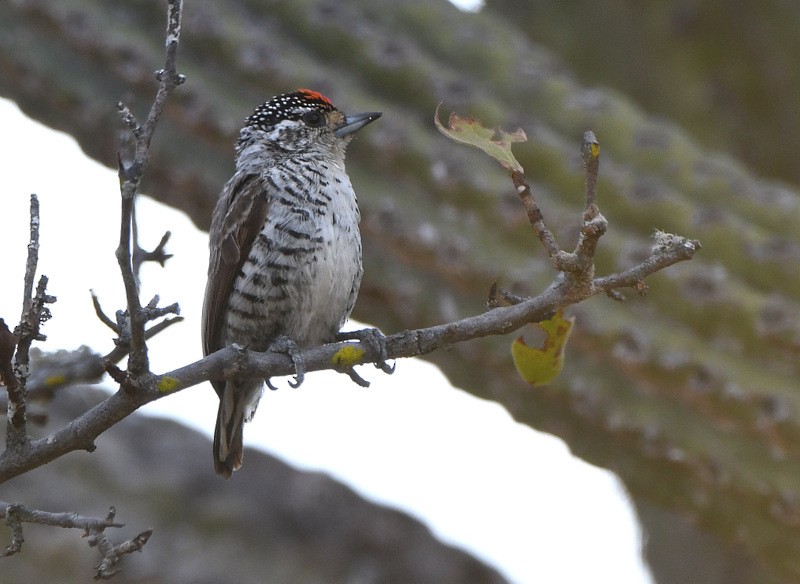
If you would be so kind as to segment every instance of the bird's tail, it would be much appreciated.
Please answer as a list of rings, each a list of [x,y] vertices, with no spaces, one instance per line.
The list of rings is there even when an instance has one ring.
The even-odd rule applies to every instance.
[[[233,472],[241,467],[243,458],[243,423],[252,419],[263,389],[263,383],[255,380],[228,381],[223,390],[218,411],[213,447],[214,467],[217,474],[229,479]]]

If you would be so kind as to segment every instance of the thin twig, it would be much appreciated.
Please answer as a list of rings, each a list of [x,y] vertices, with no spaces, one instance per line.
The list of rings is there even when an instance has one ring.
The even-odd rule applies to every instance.
[[[593,131],[587,131],[584,135],[581,147],[581,154],[585,175],[585,209],[588,210],[597,205],[597,182],[599,167],[599,144]]]
[[[30,374],[30,352],[33,341],[46,341],[46,336],[41,331],[41,325],[52,317],[50,310],[47,305],[56,302],[56,297],[46,293],[46,288],[49,281],[47,276],[41,275],[34,295],[28,304],[28,310],[14,332],[18,339],[14,367],[14,372],[21,388],[23,399],[26,394],[27,380]]]
[[[138,225],[135,214],[133,220],[133,248],[132,259],[134,275],[139,279],[139,273],[142,265],[147,262],[155,262],[164,267],[167,260],[174,256],[166,252],[166,246],[171,236],[171,231],[165,232],[156,248],[151,251],[146,250],[140,246],[138,235]]]
[[[516,191],[526,211],[531,226],[534,232],[544,246],[554,266],[558,270],[557,259],[561,253],[558,245],[553,234],[545,224],[542,213],[535,200],[531,188],[526,179],[524,173],[516,170],[511,170],[511,177]]]
[[[70,512],[56,513],[37,510],[20,504],[0,501],[0,517],[5,518],[5,523],[11,530],[11,542],[0,556],[9,556],[20,552],[24,541],[22,523],[28,523],[84,530],[89,546],[98,548],[103,557],[94,579],[108,578],[117,572],[114,567],[120,560],[121,555],[141,550],[152,534],[152,530],[146,530],[135,537],[116,546],[110,543],[104,531],[109,528],[122,528],[125,524],[115,521],[115,508],[111,507],[108,514],[105,518],[85,516]]]
[[[160,318],[169,314],[180,315],[180,308],[178,302],[164,307],[158,307],[158,303],[161,299],[157,294],[143,309],[145,319],[148,321],[154,320]]]
[[[185,319],[180,316],[176,316],[176,317],[164,320],[151,326],[145,333],[145,341],[149,340],[170,326],[177,323],[181,322]],[[104,357],[102,358],[102,362],[117,363],[127,356],[129,353],[129,346],[120,342],[115,348]]]
[[[28,309],[14,333],[18,339],[13,371],[17,386],[16,390],[9,390],[8,396],[7,421],[7,436],[6,449],[17,452],[28,445],[28,439],[26,426],[27,406],[27,381],[30,374],[30,351],[33,340],[42,341],[47,339],[40,331],[41,325],[52,317],[47,305],[56,301],[55,297],[47,294],[46,289],[48,277],[41,275],[37,286],[35,295],[27,303]],[[36,261],[32,265],[36,270]]]
[[[6,448],[19,448],[25,441],[26,402],[23,390],[14,371],[12,362],[18,341],[18,337],[11,332],[3,319],[0,319],[0,379],[6,387],[8,399],[7,410]]]
[[[109,579],[120,571],[114,567],[121,561],[123,555],[142,550],[144,546],[149,540],[153,533],[153,529],[147,529],[133,538],[125,541],[115,546],[111,545],[106,536],[102,536],[104,541],[101,551],[104,555],[103,559],[96,568],[95,580],[104,579]]]
[[[114,333],[119,334],[119,330],[115,322],[109,317],[105,313],[102,308],[100,304],[99,299],[92,289],[90,291],[91,295],[94,309],[95,313],[102,323],[111,329]]]
[[[651,256],[636,266],[617,274],[596,278],[593,283],[598,293],[605,293],[609,294],[621,288],[632,288],[641,294],[646,293],[647,287],[643,280],[648,276],[662,270],[678,262],[688,260],[702,247],[699,241],[670,234],[657,233],[656,237],[665,235],[669,237],[670,241],[665,247],[655,247]]]
[[[24,541],[22,526],[22,521],[19,516],[22,506],[14,504],[5,504],[0,501],[0,512],[5,516],[5,523],[11,531],[11,541],[2,554],[2,557],[7,557],[20,552]]]
[[[30,194],[30,215],[28,252],[26,262],[22,309],[19,324],[14,331],[19,340],[15,360],[15,372],[18,378],[22,391],[22,397],[24,400],[25,384],[29,371],[28,355],[31,344],[38,333],[38,317],[33,309],[34,302],[33,287],[38,266],[40,217],[40,206],[37,194]]]
[[[159,82],[158,91],[144,124],[139,126],[135,118],[124,104],[120,103],[119,108],[123,123],[132,131],[136,141],[134,160],[127,166],[120,157],[119,173],[121,184],[122,205],[120,237],[116,255],[120,268],[125,289],[130,339],[130,353],[128,367],[132,375],[144,375],[150,370],[145,337],[145,325],[147,318],[143,313],[139,298],[137,278],[132,256],[135,226],[135,200],[144,170],[149,160],[150,144],[158,121],[164,109],[168,97],[177,86],[184,82],[185,78],[176,72],[176,56],[181,32],[182,0],[169,0],[165,63],[164,68],[155,73]]]
[[[30,199],[30,234],[24,281],[23,303],[21,316],[21,320],[24,320],[29,311],[32,301],[33,287],[38,264],[39,240],[40,214],[40,206],[37,194],[31,194]]]
[[[126,316],[130,323],[127,327],[118,321],[117,326],[120,330],[121,339],[123,329],[127,329],[130,336],[128,341],[131,348],[131,353],[129,361],[129,368],[138,374],[148,371],[149,365],[146,346],[143,339],[144,327],[141,316],[141,307],[138,295],[138,287],[131,263],[131,224],[136,188],[135,184],[140,179],[134,178],[133,180],[125,179],[121,188],[122,192],[122,203],[120,239],[116,254],[122,275],[126,296],[127,311]],[[120,174],[131,174],[131,166],[124,173],[122,168]]]
[[[24,280],[23,305],[19,324],[14,331],[16,342],[16,353],[14,360],[13,372],[6,371],[2,374],[8,388],[8,398],[6,444],[7,449],[18,450],[28,443],[26,424],[27,407],[26,402],[26,383],[29,373],[29,352],[33,340],[44,340],[44,336],[40,333],[40,324],[49,317],[49,311],[44,304],[52,302],[56,299],[45,294],[47,280],[46,276],[41,276],[36,296],[33,295],[33,286],[38,266],[40,216],[39,200],[36,194],[30,194],[30,218],[29,229],[30,233]],[[11,339],[5,334],[6,349]]]
[[[593,132],[587,131],[584,136],[581,146],[581,153],[585,178],[585,206],[583,216],[583,222],[576,247],[573,253],[574,262],[570,262],[571,267],[569,276],[576,280],[576,285],[589,285],[594,277],[594,260],[596,249],[600,239],[605,233],[608,225],[605,217],[601,214],[597,205],[597,179],[599,167],[599,145]]]
[[[95,580],[110,579],[120,571],[114,567],[121,561],[122,555],[141,550],[147,542],[154,531],[149,529],[139,534],[135,537],[116,546],[110,542],[104,531],[109,526],[120,527],[125,524],[114,524],[116,509],[112,506],[103,524],[87,526],[86,531],[87,541],[90,547],[97,547],[103,558],[96,568]]]

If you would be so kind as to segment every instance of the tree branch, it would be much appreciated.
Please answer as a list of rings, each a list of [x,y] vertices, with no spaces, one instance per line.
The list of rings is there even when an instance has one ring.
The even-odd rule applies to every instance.
[[[155,262],[164,267],[166,262],[173,255],[166,252],[166,246],[171,236],[171,231],[166,231],[158,245],[151,251],[147,251],[140,246],[138,234],[138,225],[135,213],[136,209],[134,207],[134,216],[132,217],[133,235],[133,239],[132,243],[133,247],[132,260],[133,271],[138,281],[140,268],[145,262]]]
[[[0,366],[4,370],[0,374],[5,381],[8,391],[6,449],[17,451],[24,449],[28,442],[26,423],[27,408],[26,397],[26,385],[30,370],[29,355],[31,346],[34,340],[42,341],[47,338],[40,332],[41,325],[52,316],[46,305],[56,301],[56,297],[46,294],[47,276],[41,275],[34,296],[33,287],[38,263],[40,218],[38,197],[32,193],[30,208],[30,235],[24,280],[23,306],[19,325],[11,336],[4,323],[2,334],[3,353]],[[9,370],[10,358],[7,351],[16,343],[16,353],[14,359],[13,370]]]
[[[38,333],[39,320],[33,312],[33,285],[38,264],[40,215],[38,197],[31,193],[30,202],[30,234],[24,279],[23,302],[19,325],[14,330],[13,339],[4,331],[4,344],[6,350],[13,344],[17,347],[13,370],[7,370],[4,357],[3,375],[8,391],[6,449],[18,450],[24,447],[28,439],[26,425],[27,406],[26,401],[26,381],[29,371],[28,355],[31,344]],[[8,356],[9,365],[12,357]]]
[[[182,0],[169,0],[165,63],[164,68],[155,73],[159,83],[157,93],[145,123],[140,126],[127,106],[120,102],[118,108],[123,123],[129,128],[135,139],[135,152],[133,161],[126,165],[119,154],[119,172],[122,203],[120,238],[116,254],[122,275],[126,296],[128,327],[120,327],[120,333],[127,331],[127,337],[121,335],[121,340],[130,344],[129,371],[135,376],[149,372],[149,363],[145,338],[145,325],[148,319],[142,310],[138,294],[137,269],[134,265],[132,248],[135,242],[135,201],[142,176],[149,160],[150,144],[167,99],[174,89],[185,81],[185,77],[176,72],[176,58],[181,29],[182,11]],[[168,236],[162,239],[160,254],[163,254],[163,246]]]
[[[116,324],[103,314],[98,300],[92,295],[98,317],[118,333],[120,342],[108,358],[119,359],[130,353],[129,368],[135,374],[149,374],[146,339],[180,319],[168,319],[145,331],[147,321],[180,312],[177,304],[159,309],[157,296],[144,309],[140,304],[138,292],[138,272],[142,261],[159,261],[162,265],[169,255],[163,250],[169,238],[169,231],[153,252],[144,252],[139,245],[135,214],[135,200],[144,170],[149,159],[150,143],[169,94],[185,79],[175,71],[175,61],[181,26],[182,0],[169,0],[165,66],[155,74],[159,82],[158,91],[144,126],[139,126],[130,110],[120,102],[119,109],[123,122],[130,130],[135,139],[135,153],[132,163],[126,165],[118,154],[121,198],[122,202],[120,240],[116,253],[126,293],[127,315],[118,315]],[[31,460],[42,460],[41,441],[35,441],[38,446],[32,453],[26,427],[26,382],[30,371],[29,357],[31,342],[46,339],[40,332],[40,324],[51,317],[46,304],[54,302],[55,298],[46,294],[47,278],[41,275],[35,297],[32,293],[38,261],[39,237],[39,206],[37,196],[31,195],[30,241],[24,281],[25,286],[21,321],[13,334],[0,319],[0,377],[7,388],[8,406],[6,447],[1,456],[9,465],[29,469],[39,465],[29,465]],[[149,530],[117,546],[113,545],[104,534],[105,527],[121,527],[113,521],[115,512],[113,506],[105,520],[83,517],[69,513],[55,514],[38,511],[19,505],[0,502],[0,515],[4,516],[12,532],[12,540],[4,555],[10,555],[19,552],[23,543],[22,522],[29,522],[66,527],[83,527],[91,545],[98,548],[104,558],[97,567],[96,579],[111,578],[116,572],[116,565],[124,554],[139,550],[145,545],[153,531]],[[100,369],[90,366],[94,356],[90,354],[89,366],[77,374],[93,377],[110,368],[111,364],[106,360]],[[75,434],[67,440],[88,450],[93,449],[92,438],[87,441],[85,435]],[[70,377],[62,373],[46,380],[44,386],[66,382]],[[12,357],[16,349],[16,357],[12,368]]]
[[[27,381],[26,394],[28,403],[37,401],[47,402],[54,398],[56,390],[80,383],[91,384],[100,382],[109,364],[118,363],[128,355],[128,349],[126,345],[119,344],[105,356],[95,353],[85,346],[73,351],[62,350],[52,353],[44,353],[33,349],[31,373]],[[147,329],[144,339],[149,340],[172,325],[184,321],[183,317],[178,316],[160,322]],[[3,367],[3,347],[8,335],[14,337],[7,340],[16,344],[16,338],[8,331],[4,336],[2,319],[0,319],[0,380],[4,379],[2,371]],[[7,396],[0,396],[0,410],[5,410],[8,405]],[[38,415],[43,423],[47,416]],[[17,378],[11,377],[14,382]]]
[[[200,360],[161,375],[150,374],[138,378],[135,392],[123,388],[52,435],[31,443],[24,456],[13,456],[7,451],[0,455],[0,484],[75,450],[93,450],[95,438],[142,406],[170,394],[212,379],[229,379],[240,377],[268,378],[295,373],[292,360],[283,353],[258,353],[232,345]],[[540,295],[511,306],[494,308],[483,313],[460,320],[427,328],[401,332],[386,337],[387,358],[392,359],[420,356],[443,347],[481,337],[508,334],[532,322],[537,322],[547,318],[560,308],[580,302],[594,295],[618,288],[634,287],[645,277],[678,262],[690,259],[699,247],[697,242],[671,235],[671,243],[659,247],[650,258],[620,275],[595,279],[591,286],[574,289],[564,278],[556,282]],[[342,342],[309,349],[300,353],[307,371],[337,369],[345,349],[349,366],[372,363],[380,358],[379,350],[366,342]]]
[[[113,522],[117,510],[112,505],[105,520],[101,523],[86,528],[86,535],[90,547],[97,547],[103,557],[100,563],[96,568],[95,580],[112,578],[118,571],[115,567],[121,559],[122,555],[141,550],[148,541],[153,532],[152,528],[148,529],[134,537],[115,546],[110,541],[104,532],[106,527],[121,527],[125,524],[118,524]]]
[[[11,444],[19,444],[26,434],[25,430],[26,402],[24,394],[13,368],[12,362],[18,341],[18,337],[11,332],[3,319],[0,319],[0,379],[6,387],[8,399],[7,408],[7,427],[6,448]]]
[[[654,243],[651,249],[651,255],[641,263],[620,273],[598,278],[594,280],[594,285],[598,292],[612,293],[616,290],[622,288],[633,288],[641,295],[646,295],[648,286],[643,282],[645,277],[662,270],[680,261],[690,260],[697,251],[702,248],[700,242],[664,232],[658,231],[654,235]]]
[[[117,573],[114,567],[119,561],[121,555],[141,550],[152,534],[152,530],[146,530],[135,537],[116,546],[111,544],[104,532],[109,527],[120,528],[125,525],[114,521],[116,511],[114,507],[110,507],[108,515],[104,518],[84,516],[73,513],[56,513],[37,510],[18,504],[0,501],[0,515],[11,530],[11,542],[0,555],[6,557],[20,552],[24,539],[22,528],[22,523],[29,523],[66,528],[84,529],[90,547],[97,547],[103,557],[97,568],[95,579],[106,579]]]

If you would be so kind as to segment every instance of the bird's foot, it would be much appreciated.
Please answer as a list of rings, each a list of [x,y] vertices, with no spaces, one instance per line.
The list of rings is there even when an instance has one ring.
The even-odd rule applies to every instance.
[[[357,340],[366,344],[374,351],[378,353],[378,358],[374,363],[375,367],[380,369],[387,374],[392,374],[395,369],[395,365],[389,365],[386,361],[388,357],[385,335],[378,328],[368,328],[354,331],[340,332],[337,335],[337,341]],[[370,384],[359,376],[352,367],[345,371],[356,384],[365,387]]]
[[[289,385],[293,388],[299,387],[304,382],[305,366],[301,354],[301,350],[297,344],[290,338],[286,336],[281,336],[271,343],[268,349],[269,352],[283,353],[289,356],[294,366],[295,372],[295,377],[294,382],[289,381]],[[271,382],[269,378],[264,380],[268,388],[272,390],[278,389]]]

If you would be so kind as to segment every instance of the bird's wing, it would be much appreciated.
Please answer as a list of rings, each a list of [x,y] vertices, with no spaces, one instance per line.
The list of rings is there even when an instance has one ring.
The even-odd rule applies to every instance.
[[[229,299],[236,277],[249,254],[253,243],[265,223],[268,210],[268,203],[262,180],[258,175],[249,174],[233,177],[225,187],[214,211],[209,239],[220,244],[210,250],[208,277],[203,308],[202,327],[203,350],[205,356],[222,348],[221,334]],[[221,393],[224,381],[211,382],[217,392]]]

